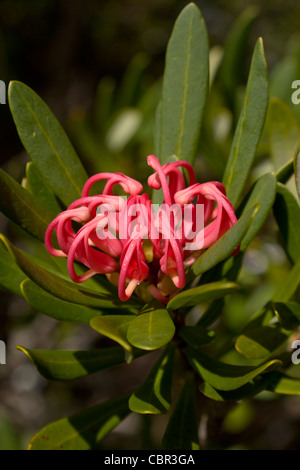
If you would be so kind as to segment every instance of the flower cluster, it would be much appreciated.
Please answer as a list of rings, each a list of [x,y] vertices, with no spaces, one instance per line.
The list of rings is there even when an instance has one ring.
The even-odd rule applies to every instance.
[[[94,175],[84,185],[81,198],[75,201],[52,221],[46,232],[45,239],[46,249],[54,256],[67,257],[69,274],[73,282],[81,283],[96,274],[105,274],[111,282],[117,284],[119,297],[123,301],[127,301],[138,286],[137,293],[154,297],[161,302],[166,304],[170,298],[186,285],[185,269],[197,259],[203,251],[217,241],[236,221],[233,207],[226,197],[224,186],[220,182],[197,183],[193,167],[185,161],[177,161],[161,165],[154,155],[147,156],[148,165],[156,171],[148,179],[149,187],[156,190],[162,190],[164,201],[156,212],[148,194],[142,193],[143,187],[139,182],[120,173],[102,173]],[[107,180],[101,195],[89,196],[91,188],[99,180]],[[77,274],[74,265],[75,261],[80,262],[88,268],[84,274]],[[120,185],[128,197],[114,195],[113,190],[114,185]],[[53,232],[55,232],[59,249],[54,247],[52,241]],[[186,187],[186,178],[180,168],[185,169],[189,182]]]

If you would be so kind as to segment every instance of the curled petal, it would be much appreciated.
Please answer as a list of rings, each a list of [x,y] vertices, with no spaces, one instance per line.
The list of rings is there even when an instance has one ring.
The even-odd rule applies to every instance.
[[[71,279],[75,282],[79,283],[84,281],[96,274],[109,273],[115,272],[119,270],[119,265],[112,257],[105,253],[99,251],[90,245],[90,238],[91,234],[96,228],[99,223],[99,220],[92,220],[90,223],[83,227],[77,234],[70,248],[68,256],[68,269]],[[80,275],[76,274],[74,266],[75,259],[91,269]]]
[[[196,235],[193,245],[193,249],[195,250],[207,248],[217,241],[231,226],[235,224],[237,220],[232,205],[226,197],[224,186],[218,182],[208,182],[210,183],[197,184],[175,194],[175,201],[181,205],[188,204],[198,195],[197,203],[204,204],[204,223],[210,222],[201,232]],[[218,204],[214,210],[214,203]]]
[[[122,185],[121,186],[127,194],[136,195],[140,193],[143,188],[141,184],[137,181],[120,173],[100,173],[95,175],[88,179],[83,188],[82,197],[87,197],[93,184],[98,181],[106,179],[108,180],[105,186],[103,191],[103,195],[109,195],[113,196],[112,188],[116,184]]]
[[[75,237],[75,234],[72,228],[71,222],[72,220],[76,222],[83,223],[90,219],[90,210],[86,207],[81,207],[76,209],[67,210],[58,215],[50,224],[47,229],[45,235],[45,246],[49,253],[55,256],[59,257],[63,257],[67,256],[70,247]],[[51,239],[52,233],[55,228],[58,243],[61,249],[59,251],[53,247]]]
[[[173,162],[164,164],[161,169],[165,177],[169,177],[169,182],[168,184],[171,197],[173,199],[175,193],[185,188],[185,179],[183,173],[177,167],[182,167],[186,169],[188,173],[189,177],[189,185],[193,185],[196,181],[196,179],[193,167],[187,162],[180,160]],[[148,163],[152,168],[156,169],[156,173],[155,173],[148,178],[148,185],[154,189],[158,190],[166,184],[161,181],[163,181],[162,174],[158,172],[159,166],[158,159],[151,155],[148,158]]]

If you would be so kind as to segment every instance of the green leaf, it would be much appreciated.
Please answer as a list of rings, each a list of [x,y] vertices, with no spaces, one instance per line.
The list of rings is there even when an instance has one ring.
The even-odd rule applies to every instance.
[[[298,145],[297,151],[296,151],[294,159],[294,163],[295,181],[299,200],[300,198],[300,145]]]
[[[270,141],[271,157],[276,171],[294,157],[300,138],[300,126],[296,117],[287,104],[277,98],[271,98],[268,113],[267,125]]]
[[[281,325],[284,329],[288,330],[292,330],[297,328],[300,324],[300,304],[296,302],[273,302],[272,305],[275,313],[278,318]]]
[[[231,255],[239,245],[258,211],[258,207],[256,206],[249,210],[244,214],[241,217],[225,234],[210,247],[196,260],[192,266],[192,269],[195,275],[201,274],[207,271]]]
[[[290,259],[295,263],[300,257],[300,239],[299,235],[300,231],[300,208],[296,199],[290,191],[282,183],[277,183],[277,193],[273,211],[279,229],[283,239],[285,249]]]
[[[36,238],[44,242],[45,232],[48,226],[54,217],[52,213],[45,209],[42,204],[39,203],[32,194],[31,194],[0,168],[0,209],[3,213],[3,214]]]
[[[159,310],[154,310],[138,315],[128,327],[127,338],[132,345],[138,348],[146,350],[152,350],[157,349],[167,344],[173,338],[175,331],[175,326],[167,310],[163,309],[157,309]]]
[[[262,326],[257,328],[247,328],[244,333],[237,338],[235,345],[236,350],[245,357],[249,359],[258,359],[265,358],[272,353],[274,353],[279,348],[287,341],[288,337],[285,333],[281,332],[278,328],[269,326]]]
[[[289,161],[276,171],[276,178],[279,183],[281,183],[285,184],[290,178],[293,175],[294,171],[294,159],[293,159]]]
[[[161,136],[161,111],[162,105],[161,101],[160,101],[157,106],[155,114],[155,118],[154,135],[154,145],[155,155],[159,155],[160,154],[161,140],[160,142]]]
[[[116,398],[76,414],[51,423],[40,430],[31,440],[28,449],[33,450],[91,450],[99,448],[99,442],[127,416],[129,412],[128,405],[128,395],[122,397]]]
[[[26,279],[26,276],[21,270],[9,252],[0,240],[0,286],[5,289],[17,295],[22,296],[22,293],[20,287],[21,283]]]
[[[91,319],[90,324],[91,327],[98,332],[118,343],[123,347],[125,351],[125,355],[127,363],[131,362],[133,358],[133,350],[131,345],[127,339],[127,333],[129,325],[134,321],[135,317],[134,315],[104,315],[106,316],[101,316]]]
[[[53,114],[43,100],[31,89],[23,83],[17,81],[13,81],[9,83],[8,94],[10,108],[21,140],[26,150],[47,183],[64,204],[68,206],[73,200],[78,199],[81,195],[82,188],[87,179],[86,173],[69,140],[61,126]]]
[[[253,6],[249,6],[236,20],[227,35],[224,50],[224,54],[220,69],[220,76],[225,92],[225,98],[233,104],[235,95],[237,88],[241,82],[241,72],[243,68],[241,65],[245,60],[247,53],[249,37],[253,24],[258,14],[257,8]]]
[[[162,441],[163,448],[169,450],[199,450],[198,430],[195,388],[193,377],[188,376],[184,384],[177,402],[169,421]]]
[[[179,330],[179,334],[182,339],[187,342],[188,345],[195,347],[203,346],[209,344],[213,340],[215,335],[214,331],[208,331],[204,328],[200,326],[184,326]]]
[[[241,214],[245,213],[252,207],[259,204],[259,207],[256,215],[253,219],[253,221],[247,232],[243,238],[240,249],[243,253],[251,242],[259,232],[267,218],[275,200],[276,192],[276,176],[272,173],[268,173],[259,178],[245,199],[242,204],[242,210]]]
[[[235,365],[224,363],[216,359],[212,358],[197,350],[188,347],[185,352],[188,359],[191,365],[200,376],[215,389],[225,391],[237,389],[248,383],[260,374],[271,367],[281,366],[281,361],[277,360],[272,360],[264,363],[258,366],[247,366]]]
[[[296,378],[290,377],[287,375],[278,371],[279,372],[273,372],[268,375],[268,383],[266,387],[268,390],[278,394],[291,395],[300,395],[300,380]]]
[[[171,310],[177,309],[183,306],[194,306],[204,302],[207,302],[214,299],[220,298],[238,291],[240,287],[237,283],[229,282],[218,281],[206,284],[193,288],[183,291],[178,294],[170,300],[167,306],[168,309]]]
[[[27,188],[34,196],[47,210],[51,211],[54,215],[60,213],[62,210],[60,206],[56,197],[51,189],[44,180],[36,166],[33,162],[29,162],[26,166]]]
[[[280,285],[276,290],[272,297],[272,302],[286,302],[290,300],[299,285],[300,281],[300,257],[297,262],[285,277]]]
[[[14,257],[22,271],[34,282],[43,289],[60,299],[81,305],[85,305],[90,307],[109,308],[127,308],[131,305],[129,302],[123,303],[117,298],[113,297],[106,292],[101,291],[101,286],[99,286],[99,292],[89,289],[87,289],[82,286],[66,280],[40,266],[29,259],[22,251],[17,248],[2,236],[0,236]]]
[[[118,347],[103,349],[84,351],[45,350],[34,350],[21,346],[17,346],[18,349],[26,354],[33,363],[40,374],[48,380],[67,381],[77,379],[124,362],[124,352],[122,348]]]
[[[171,395],[172,379],[175,345],[170,345],[158,360],[143,384],[132,394],[129,400],[129,408],[134,412],[144,414],[155,414],[164,413],[168,411],[171,405]]]
[[[85,306],[62,300],[56,297],[40,287],[31,280],[27,279],[21,285],[21,292],[28,303],[36,310],[43,313],[48,316],[57,320],[62,321],[81,322],[79,323],[89,324],[90,320],[95,317],[100,316],[101,312],[95,309],[89,308]]]
[[[218,401],[224,402],[225,401],[238,401],[251,398],[259,393],[265,389],[266,385],[266,380],[264,376],[261,376],[241,387],[237,389],[228,391],[216,390],[210,385],[206,382],[202,382],[199,387],[200,392],[208,398]]]
[[[250,70],[244,102],[240,117],[236,128],[230,154],[227,163],[224,175],[223,182],[226,188],[227,196],[233,205],[236,206],[245,184],[248,178],[262,132],[265,120],[268,103],[268,90],[267,67],[264,55],[262,38],[257,41],[254,51]]]
[[[170,155],[176,154],[179,159],[193,162],[197,148],[198,141],[208,88],[209,63],[208,65],[209,49],[206,28],[200,10],[191,2],[183,9],[176,22],[168,44],[163,82],[161,109],[161,131],[159,156],[163,164]]]

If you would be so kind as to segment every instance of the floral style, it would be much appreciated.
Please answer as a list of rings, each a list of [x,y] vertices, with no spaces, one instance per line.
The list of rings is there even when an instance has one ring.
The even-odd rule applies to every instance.
[[[165,304],[186,284],[185,269],[197,259],[203,251],[217,241],[237,221],[232,205],[226,197],[224,186],[220,182],[196,183],[195,173],[191,165],[183,160],[161,165],[155,156],[151,155],[147,157],[148,165],[155,171],[148,179],[148,187],[157,190],[162,189],[164,201],[156,212],[149,195],[143,192],[143,186],[137,181],[120,173],[101,173],[90,177],[82,189],[82,197],[71,204],[66,211],[59,214],[50,224],[45,235],[46,248],[52,256],[67,257],[70,277],[75,282],[80,283],[97,274],[105,274],[112,283],[117,283],[119,298],[123,301],[128,300],[136,288],[136,293],[151,296]],[[89,196],[92,186],[100,180],[107,180],[101,195]],[[75,261],[84,264],[88,269],[84,274],[76,274]],[[127,197],[114,195],[113,189],[115,185],[120,185]],[[54,240],[53,233],[57,238],[58,248],[53,247]],[[188,187],[184,173],[188,175]]]

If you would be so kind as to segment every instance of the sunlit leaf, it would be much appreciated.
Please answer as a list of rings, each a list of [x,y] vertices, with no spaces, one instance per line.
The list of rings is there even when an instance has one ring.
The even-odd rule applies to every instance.
[[[40,430],[31,440],[28,449],[33,450],[87,450],[99,448],[99,442],[127,416],[129,412],[128,403],[129,396],[127,395],[122,397],[116,398],[66,418],[50,423]]]
[[[272,305],[282,327],[287,330],[292,330],[296,328],[300,325],[300,304],[296,302],[274,302]]]
[[[198,374],[215,389],[225,391],[237,389],[248,383],[260,374],[271,367],[281,366],[281,361],[275,360],[268,361],[258,366],[246,366],[227,364],[206,355],[198,350],[190,348],[186,348],[186,355],[191,365]]]
[[[244,103],[238,123],[235,132],[230,154],[227,163],[224,175],[223,182],[226,188],[227,196],[233,205],[236,206],[246,182],[254,160],[257,148],[262,132],[265,120],[268,103],[268,91],[267,68],[264,53],[262,39],[260,38],[257,42],[254,51],[249,75]]]
[[[173,366],[175,347],[174,345],[170,345],[155,364],[150,373],[144,382],[132,395],[129,400],[129,408],[136,413],[147,414],[155,414],[167,412],[171,405],[171,396],[172,380]]]
[[[186,290],[181,292],[171,299],[167,305],[168,310],[177,309],[183,306],[192,306],[228,295],[233,293],[239,290],[240,288],[239,284],[231,282],[226,282],[221,281],[217,282],[206,284],[193,288]]]
[[[267,389],[275,393],[287,395],[300,395],[300,380],[296,378],[290,377],[284,373],[278,372],[274,372],[268,376],[268,382]]]
[[[132,345],[140,349],[151,350],[157,349],[167,344],[173,338],[175,331],[175,326],[167,310],[163,309],[157,309],[142,313],[135,318],[128,327],[127,338]]]
[[[183,9],[176,22],[168,46],[166,56],[166,64],[164,73],[161,108],[160,149],[158,155],[163,163],[171,155],[175,154],[178,158],[192,162],[196,152],[208,87],[208,77],[209,69],[208,58],[209,52],[206,28],[200,12],[194,3],[190,3]]]
[[[235,345],[236,350],[240,353],[246,357],[250,359],[257,359],[264,358],[274,352],[286,342],[288,338],[287,334],[284,333],[275,327],[265,326],[260,327],[251,329],[247,329],[244,333],[237,338]]]
[[[216,401],[237,401],[251,398],[256,395],[262,391],[266,388],[266,380],[264,376],[260,376],[251,381],[241,387],[234,390],[227,391],[217,390],[210,385],[206,382],[202,382],[199,387],[199,389],[206,397]]]
[[[52,318],[62,321],[80,322],[81,323],[89,324],[90,320],[95,317],[100,316],[101,311],[94,309],[68,301],[60,299],[40,287],[32,281],[28,279],[21,284],[21,292],[28,303],[36,310]]]
[[[261,229],[269,214],[274,202],[276,194],[276,178],[273,173],[269,173],[259,178],[247,196],[242,205],[242,214],[246,213],[250,208],[258,204],[259,206],[257,213],[247,232],[243,238],[240,247],[241,251],[245,251],[246,249]]]
[[[91,319],[90,324],[93,329],[105,336],[120,344],[124,348],[127,362],[131,362],[133,358],[133,352],[132,345],[128,342],[127,338],[127,334],[128,328],[135,318],[135,315],[104,315],[106,316],[101,316]]]
[[[48,380],[67,381],[77,379],[124,362],[124,352],[121,347],[84,351],[47,350],[39,350],[29,349],[22,346],[17,346],[17,349],[24,352],[31,360],[40,374]]]

